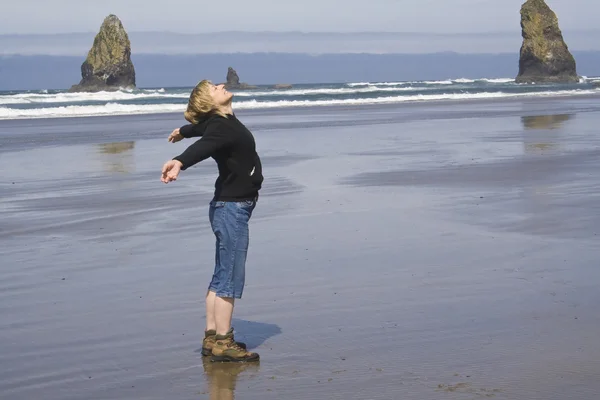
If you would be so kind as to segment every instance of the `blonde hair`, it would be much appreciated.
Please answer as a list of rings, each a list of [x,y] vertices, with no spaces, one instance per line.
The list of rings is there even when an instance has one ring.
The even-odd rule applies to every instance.
[[[216,114],[225,117],[227,116],[214,101],[210,93],[210,87],[213,83],[208,80],[201,80],[192,91],[189,99],[187,108],[184,114],[185,119],[192,124],[196,124],[208,114]]]

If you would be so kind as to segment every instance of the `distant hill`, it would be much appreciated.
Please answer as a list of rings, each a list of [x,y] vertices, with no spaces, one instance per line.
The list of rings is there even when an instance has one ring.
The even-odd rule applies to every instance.
[[[283,52],[314,54],[353,53],[369,53],[422,54],[449,51],[471,54],[478,53],[518,53],[522,40],[518,20],[512,30],[504,32],[439,34],[432,33],[380,32],[331,33],[327,32],[228,32],[193,34],[183,34],[167,32],[144,32],[128,31],[132,46],[132,54],[191,54]],[[38,55],[85,56],[93,42],[95,32],[44,35],[35,34],[15,35],[0,35],[0,55]],[[567,31],[562,31],[571,51],[600,51],[600,30]]]
[[[316,55],[287,53],[169,55],[151,54],[133,54],[132,59],[136,69],[137,87],[165,87],[192,86],[204,77],[217,82],[224,81],[228,66],[236,68],[242,81],[254,84],[293,83],[331,83],[369,81],[432,80],[455,78],[514,78],[518,71],[518,50],[513,53],[491,54],[469,54],[447,53],[417,54],[329,54]],[[79,56],[0,56],[0,90],[65,89],[78,82],[81,76],[80,69],[83,58]],[[578,72],[585,76],[600,76],[600,51],[584,52],[574,51]]]

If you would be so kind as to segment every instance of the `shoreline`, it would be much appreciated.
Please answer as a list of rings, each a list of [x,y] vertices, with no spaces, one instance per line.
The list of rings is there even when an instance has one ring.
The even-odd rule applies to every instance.
[[[600,95],[549,98],[502,99],[429,102],[377,105],[317,107],[312,108],[296,108],[252,110],[240,110],[235,112],[253,132],[263,135],[271,131],[285,130],[293,128],[304,131],[319,128],[353,127],[363,125],[389,125],[422,121],[434,121],[517,117],[521,118],[548,115],[575,114],[585,114],[600,112]],[[127,140],[132,141],[166,138],[172,130],[188,123],[180,113],[156,113],[148,114],[84,117],[0,120],[0,154],[16,150],[26,150],[32,146],[43,147],[60,145],[67,137],[71,145],[79,145]],[[361,116],[357,120],[351,116]]]
[[[464,99],[412,100],[393,102],[369,103],[357,104],[305,105],[283,106],[271,106],[263,108],[242,108],[237,110],[236,113],[252,114],[260,115],[288,110],[292,112],[300,110],[314,111],[315,110],[325,109],[332,112],[349,109],[355,109],[359,111],[372,108],[379,109],[386,109],[404,107],[411,107],[427,105],[434,106],[440,106],[452,104],[461,104],[465,105],[474,104],[501,104],[517,102],[522,102],[524,103],[542,101],[551,101],[561,99],[583,99],[600,98],[600,88],[597,93],[567,94],[560,94],[556,93],[549,95],[540,95],[539,92],[532,94],[527,93],[510,95],[504,97],[492,98]],[[94,118],[148,116],[167,115],[182,115],[185,109],[185,104],[181,105],[181,112],[166,111],[162,112],[145,112],[124,113],[96,115],[92,114],[88,115],[76,115],[72,116],[64,115],[56,116],[3,118],[0,118],[0,129],[3,123],[13,121],[26,121],[72,119],[76,120]],[[235,110],[235,102],[233,105]]]
[[[534,95],[530,96],[526,94],[496,98],[468,99],[417,100],[411,100],[403,102],[341,105],[337,104],[325,105],[290,106],[257,108],[242,108],[235,112],[240,115],[249,115],[256,116],[281,114],[282,111],[297,112],[321,110],[329,112],[333,112],[349,110],[366,111],[374,109],[379,110],[388,110],[398,108],[406,109],[430,106],[435,107],[454,105],[469,105],[473,104],[482,105],[519,103],[549,102],[560,100],[580,99],[584,100],[600,98],[600,89],[597,93],[572,94]],[[154,118],[158,116],[166,116],[170,118],[178,115],[182,115],[186,105],[182,105],[181,112],[166,111],[164,112],[132,113],[97,115],[85,115],[26,118],[6,118],[0,119],[0,129],[3,124],[20,121],[77,120],[116,118],[136,118],[147,116]]]

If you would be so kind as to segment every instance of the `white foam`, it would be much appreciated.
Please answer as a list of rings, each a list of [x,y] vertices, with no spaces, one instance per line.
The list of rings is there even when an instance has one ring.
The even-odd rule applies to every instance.
[[[577,90],[546,92],[520,93],[485,93],[468,94],[462,93],[428,95],[424,94],[405,96],[393,96],[364,99],[308,100],[259,101],[255,99],[246,101],[239,101],[234,103],[234,109],[263,109],[276,108],[347,105],[389,104],[394,103],[435,101],[446,100],[495,99],[499,98],[528,97],[567,96],[593,94],[600,93],[600,89],[592,90]],[[0,107],[0,119],[23,119],[69,117],[140,114],[183,112],[186,105],[174,104],[128,105],[113,103],[109,103],[105,105],[56,107],[32,109],[13,109],[5,107]]]
[[[234,93],[238,97],[290,96],[338,95],[383,92],[398,92],[415,90],[415,85],[419,85],[421,90],[431,87],[480,82],[495,83],[504,83],[515,82],[510,78],[502,78],[490,79],[486,78],[474,79],[460,78],[452,80],[397,82],[363,82],[349,83],[344,87],[340,88],[284,89],[249,91],[242,91]],[[65,92],[50,94],[45,90],[35,93],[23,93],[8,95],[0,95],[0,105],[23,104],[38,104],[61,103],[67,105],[88,102],[112,102],[167,98],[174,99],[189,99],[189,91],[185,90],[169,94],[165,88],[159,89],[145,89],[134,91],[130,89],[111,92],[81,93],[69,93]],[[593,81],[599,78],[582,78],[586,81]]]
[[[69,104],[87,102],[114,102],[132,100],[160,99],[164,98],[177,99],[189,99],[189,93],[166,93],[165,88],[156,90],[145,90],[141,93],[123,92],[125,91],[88,93],[60,93],[54,94],[32,93],[24,93],[9,95],[0,95],[0,105],[23,104],[36,104],[59,103]],[[384,82],[376,84],[369,84],[363,87],[358,86],[341,88],[292,89],[259,91],[242,91],[234,93],[236,97],[295,96],[336,95],[347,95],[380,92],[399,92],[417,90],[411,86],[397,86],[407,84]],[[424,87],[418,90],[425,90]]]
[[[367,86],[372,84],[369,82],[356,82],[354,83],[347,83],[346,85],[350,87],[363,86]]]
[[[61,93],[55,94],[25,93],[0,96],[0,105],[23,104],[63,103],[102,102],[115,102],[127,100],[138,100],[167,98],[176,99],[189,99],[189,93],[165,93],[165,89],[157,90],[144,90],[143,93],[135,93],[119,91],[113,92],[81,93]],[[255,91],[242,91],[234,93],[236,97],[292,96],[330,95],[370,93],[379,91],[383,92],[406,91],[414,90],[414,87],[395,87],[391,86],[381,86],[371,85],[366,87],[344,88],[287,89],[283,90]]]
[[[478,80],[490,83],[514,83],[516,79],[512,78],[496,78],[490,79],[486,78],[483,78]]]
[[[410,84],[411,82],[360,82],[358,83],[347,83],[346,85],[351,87],[364,86],[401,86]],[[412,82],[413,83],[418,83],[416,82]]]
[[[147,93],[164,93],[167,91],[163,88],[159,89],[144,89],[143,91]]]
[[[514,82],[514,78],[479,78],[475,79],[461,78],[456,79],[439,81],[428,81],[422,82],[429,85],[440,85],[463,84],[468,84],[480,82],[492,83],[496,83],[501,84]]]
[[[70,117],[94,116],[113,115],[140,114],[180,112],[185,111],[185,105],[173,104],[132,105],[128,105],[115,103],[109,103],[105,105],[91,106],[69,106],[29,109],[16,109],[0,107],[0,119],[26,119],[47,118]]]
[[[346,85],[350,87],[371,86],[393,86],[414,85],[418,84],[425,85],[443,85],[464,84],[480,82],[495,83],[509,83],[514,82],[514,78],[480,78],[476,79],[460,78],[455,79],[439,80],[429,81],[431,80],[422,81],[410,81],[388,82],[365,82],[349,83]]]
[[[158,90],[150,90],[143,93],[135,93],[131,91],[100,92],[92,93],[59,93],[55,94],[37,93],[22,93],[10,95],[0,95],[0,104],[24,104],[47,103],[76,103],[94,101],[117,101],[142,99],[179,98],[183,98],[187,99],[190,95],[184,93],[178,94],[176,93],[166,94],[164,89]]]
[[[381,97],[369,99],[318,100],[314,101],[306,100],[287,100],[268,102],[263,102],[255,100],[248,101],[235,104],[235,109],[248,109],[290,107],[329,106],[336,105],[360,105],[377,104],[432,101],[449,100],[493,99],[498,98],[525,97],[571,96],[576,95],[594,94],[600,92],[600,90],[573,90],[571,91],[541,92],[529,93],[504,93],[500,92],[492,93],[486,92],[482,93],[468,94],[463,93],[457,94],[439,94],[431,95],[423,94],[406,96]]]
[[[452,80],[452,83],[474,83],[475,81],[475,80],[463,78],[459,78],[459,79]]]
[[[366,87],[338,88],[297,89],[250,92],[241,92],[235,93],[235,97],[253,97],[276,96],[300,96],[323,95],[333,95],[354,94],[380,92],[398,92],[416,90],[412,87],[391,87],[385,86],[383,87],[372,85]]]
[[[421,83],[429,85],[452,85],[454,82],[451,80],[445,80],[441,81],[425,81],[421,82]]]

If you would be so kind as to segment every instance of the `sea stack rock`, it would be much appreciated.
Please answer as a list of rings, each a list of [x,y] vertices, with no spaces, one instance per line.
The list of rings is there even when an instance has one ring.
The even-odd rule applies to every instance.
[[[576,71],[576,62],[563,39],[562,33],[559,27],[557,16],[543,0],[527,0],[521,7],[521,22],[523,42],[520,52],[519,73],[516,79],[516,83],[569,83],[578,82],[580,78]]]
[[[241,83],[238,75],[236,71],[230,66],[228,69],[225,86],[228,89],[236,90],[255,89],[258,87],[246,84],[248,83]]]
[[[232,86],[239,86],[240,82],[239,77],[236,71],[231,67],[229,67],[228,70],[226,79],[227,85]]]
[[[123,88],[135,88],[135,72],[131,57],[131,46],[127,33],[118,17],[111,14],[104,21],[84,62],[81,67],[82,79],[78,85],[74,85],[69,91],[74,92],[114,91]]]

